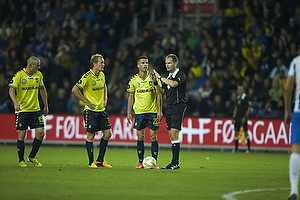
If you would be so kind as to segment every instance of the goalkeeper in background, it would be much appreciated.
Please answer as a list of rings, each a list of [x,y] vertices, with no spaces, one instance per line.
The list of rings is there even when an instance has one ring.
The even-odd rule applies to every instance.
[[[159,82],[152,82],[152,74],[148,70],[149,65],[147,56],[140,56],[137,60],[138,73],[133,76],[130,80],[127,87],[127,91],[129,92],[127,112],[127,117],[128,123],[131,123],[132,117],[131,111],[133,107],[135,113],[134,128],[137,129],[137,134],[138,138],[137,143],[137,151],[139,162],[135,168],[138,169],[143,168],[142,161],[143,163],[145,147],[144,146],[145,128],[148,127],[149,128],[151,143],[151,149],[152,157],[157,161],[158,152],[158,148],[157,131],[159,128],[159,123],[163,117],[162,108],[162,101],[161,96],[156,90],[155,84],[162,84]],[[155,169],[159,169],[158,163],[156,164]]]
[[[36,160],[36,155],[42,143],[45,134],[44,129],[44,123],[41,110],[38,99],[39,90],[43,101],[44,107],[43,112],[46,117],[49,111],[48,109],[47,94],[46,89],[43,82],[43,74],[39,71],[41,62],[40,59],[34,56],[30,56],[27,61],[27,66],[21,70],[17,72],[9,83],[9,94],[14,104],[16,122],[15,123],[15,127],[18,132],[17,148],[18,152],[19,160],[19,167],[27,167],[24,158],[25,145],[24,142],[26,134],[28,127],[34,128],[36,133],[35,137],[33,141],[32,149],[27,159],[28,161],[33,163],[36,167],[40,167],[43,165]]]
[[[84,112],[85,128],[87,132],[86,145],[87,152],[89,160],[89,167],[92,168],[104,167],[107,168],[113,168],[104,159],[105,154],[108,142],[112,134],[110,121],[109,116],[105,108],[107,104],[108,97],[107,96],[107,90],[105,76],[103,72],[105,64],[104,57],[99,54],[93,54],[90,59],[91,69],[83,75],[79,81],[73,86],[72,91],[78,99],[85,103]],[[103,135],[100,144],[99,154],[97,159],[94,163],[93,144],[95,132],[101,131],[102,129]]]

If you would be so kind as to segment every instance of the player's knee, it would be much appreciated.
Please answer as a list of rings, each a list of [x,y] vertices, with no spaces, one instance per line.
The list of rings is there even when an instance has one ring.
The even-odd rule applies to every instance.
[[[43,139],[45,135],[44,131],[40,132],[37,132],[36,134],[36,138],[40,140],[44,140]]]
[[[140,141],[144,141],[144,135],[143,134],[139,134],[138,137],[139,142]]]
[[[156,141],[157,139],[157,134],[152,134],[150,137],[151,141]]]
[[[112,135],[112,133],[109,129],[109,131],[103,131],[103,139],[108,140],[109,140]]]

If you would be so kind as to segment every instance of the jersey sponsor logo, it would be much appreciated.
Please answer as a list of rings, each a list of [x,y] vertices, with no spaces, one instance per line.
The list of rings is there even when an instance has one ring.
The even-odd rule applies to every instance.
[[[138,81],[136,84],[137,89],[138,88],[140,87],[140,83]]]
[[[153,89],[146,89],[142,90],[137,90],[138,93],[142,93],[153,92]]]
[[[21,83],[22,81],[22,84],[26,84],[27,82],[27,80],[26,79],[22,79]]]
[[[92,83],[93,87],[94,86],[96,85],[96,81],[93,80]]]
[[[104,89],[104,87],[97,87],[99,88],[94,88],[91,90],[96,91]]]
[[[38,87],[32,86],[34,87],[25,87],[21,89],[23,90],[32,90],[40,88]]]

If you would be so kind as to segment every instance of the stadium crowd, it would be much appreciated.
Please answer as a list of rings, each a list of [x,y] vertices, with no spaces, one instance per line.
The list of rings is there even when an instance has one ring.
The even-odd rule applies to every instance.
[[[37,55],[42,61],[41,70],[44,76],[45,84],[48,91],[50,113],[61,113],[78,114],[82,113],[82,106],[75,96],[70,92],[71,88],[79,79],[82,74],[90,68],[89,57],[95,53],[101,53],[105,58],[106,64],[105,68],[109,97],[107,109],[111,115],[126,115],[127,99],[126,86],[130,77],[137,72],[136,59],[141,55],[148,55],[150,64],[150,70],[155,69],[166,77],[166,71],[164,63],[164,56],[170,53],[176,53],[179,58],[178,66],[188,76],[187,95],[187,116],[204,117],[231,117],[237,96],[236,89],[238,84],[242,84],[251,98],[252,106],[250,117],[265,118],[283,118],[283,89],[289,65],[293,57],[300,54],[300,5],[299,1],[269,0],[238,0],[221,1],[221,7],[216,16],[211,18],[201,18],[200,23],[194,25],[192,29],[181,32],[174,28],[165,33],[157,32],[150,20],[149,8],[153,4],[162,9],[166,9],[165,4],[159,1],[117,0],[112,1],[96,0],[77,1],[73,0],[39,0],[33,1],[1,0],[0,8],[0,112],[13,112],[13,106],[8,94],[8,83],[14,73],[25,66],[27,58],[31,55]],[[139,13],[139,38],[132,37],[131,22],[135,13]],[[179,10],[181,1],[174,1],[174,7]],[[159,18],[164,18],[166,14],[162,12],[157,14]]]

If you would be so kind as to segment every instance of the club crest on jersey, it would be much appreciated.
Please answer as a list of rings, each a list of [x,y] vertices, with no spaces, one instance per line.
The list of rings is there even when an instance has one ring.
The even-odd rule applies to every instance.
[[[26,84],[27,82],[27,80],[26,79],[22,79],[22,84]]]
[[[96,81],[92,81],[92,85],[95,86],[96,85]]]
[[[35,79],[36,83],[38,83],[38,78]]]
[[[136,84],[137,89],[138,88],[140,87],[140,83],[138,81]]]
[[[149,82],[150,87],[153,83],[152,81],[149,81]]]

